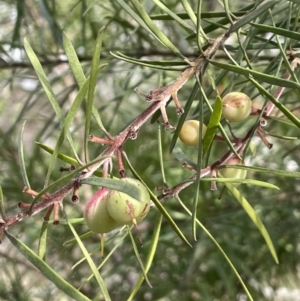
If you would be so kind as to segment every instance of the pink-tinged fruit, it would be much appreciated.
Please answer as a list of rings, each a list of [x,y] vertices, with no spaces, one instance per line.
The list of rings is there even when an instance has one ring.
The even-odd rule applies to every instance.
[[[110,215],[107,209],[107,199],[109,191],[107,188],[102,188],[95,193],[91,200],[87,202],[84,212],[84,218],[87,225],[90,230],[97,233],[107,233],[111,231],[116,228],[118,224]]]
[[[139,188],[139,195],[137,199],[135,199],[125,193],[119,191],[113,190],[109,192],[107,200],[107,209],[111,217],[120,224],[130,224],[135,223],[141,221],[145,218],[148,213],[150,209],[150,197],[148,192],[145,186],[139,181],[135,179],[129,178],[124,178],[120,181],[125,181],[134,185]]]
[[[252,108],[252,101],[246,94],[239,92],[231,92],[223,97],[222,102],[223,108],[222,113],[223,117],[229,121],[230,122],[238,122],[243,120],[249,116],[251,112]]]

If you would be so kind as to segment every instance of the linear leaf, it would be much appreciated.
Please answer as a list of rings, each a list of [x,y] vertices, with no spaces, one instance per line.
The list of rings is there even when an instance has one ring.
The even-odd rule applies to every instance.
[[[172,153],[175,157],[175,158],[181,162],[181,163],[186,164],[196,171],[198,168],[197,164],[188,158],[179,146],[176,145],[173,149]]]
[[[82,68],[76,52],[71,42],[65,33],[63,33],[63,41],[64,49],[66,54],[71,68],[75,78],[79,85],[81,87],[84,83],[86,79]]]
[[[71,42],[65,34],[63,36],[64,48],[71,68],[79,87],[82,88],[86,80],[86,78],[83,71],[79,60],[75,50]],[[104,127],[97,109],[96,108],[94,104],[93,103],[92,112],[92,113],[97,123],[104,133],[107,133]],[[103,64],[98,66],[98,72],[100,72],[106,65],[107,64]]]
[[[152,286],[147,276],[147,274],[143,263],[138,251],[138,249],[133,236],[131,230],[131,229],[127,224],[127,230],[129,234],[136,257],[142,271],[142,274],[143,276],[150,288],[152,288]]]
[[[156,253],[162,223],[162,219],[163,215],[159,213],[159,216],[155,224],[154,230],[152,236],[151,243],[147,257],[145,265],[145,271],[147,274],[152,264],[153,259]],[[145,278],[141,274],[133,289],[127,301],[131,301],[139,290]]]
[[[38,58],[31,47],[26,38],[24,40],[24,47],[29,58],[34,68],[39,80],[40,81],[47,96],[57,117],[58,117],[60,124],[61,126],[63,122],[63,114],[59,104],[54,93],[45,73],[40,62],[39,62]],[[52,172],[53,171],[56,159],[56,152],[54,152],[51,161],[49,165],[48,170],[45,181],[45,186],[47,186]],[[70,135],[68,131],[65,134],[71,145],[75,155],[76,155],[75,148],[74,150],[73,144],[74,144]]]
[[[110,258],[118,247],[123,243],[125,239],[128,235],[128,231],[126,231],[124,235],[120,238],[118,242],[114,244],[114,245],[109,252],[98,266],[97,269],[100,270]],[[81,263],[84,259],[82,259],[76,263],[72,268],[73,269]],[[87,279],[87,281],[90,281],[94,276],[94,274],[91,274]],[[116,233],[116,235],[114,235],[108,240],[112,241],[112,238],[116,238],[114,237],[119,233]],[[125,227],[124,225],[120,230],[120,232],[119,230],[120,234]],[[97,251],[99,251],[99,247],[98,246]],[[82,284],[80,287],[81,287],[84,285]]]
[[[133,0],[129,1],[131,2],[139,14],[142,19],[151,31],[154,36],[166,47],[168,48],[183,59],[185,59],[185,58],[180,52],[177,48],[170,40],[156,25],[151,19],[141,4],[138,0]],[[116,1],[120,2],[120,0]]]
[[[23,142],[23,134],[26,122],[27,121],[24,121],[18,139],[18,155],[20,167],[21,172],[23,180],[24,185],[28,187],[30,187],[29,181],[27,175],[25,160]]]
[[[3,220],[4,219],[6,218],[5,210],[4,201],[3,195],[2,186],[0,186],[0,214]],[[0,238],[0,243],[1,241],[1,236]]]
[[[63,161],[70,164],[77,166],[78,164],[77,160],[71,157],[61,153],[58,153],[57,157]],[[35,141],[35,144],[50,154],[53,154],[54,151],[55,150],[39,142]]]
[[[197,223],[204,232],[209,237],[219,250],[226,260],[233,271],[237,277],[243,288],[249,298],[249,300],[254,301],[246,285],[242,279],[240,275],[236,269],[234,265],[221,246],[216,240],[206,227],[197,219],[196,220]],[[191,216],[192,216],[192,213],[191,212],[185,205],[178,196],[177,199],[185,211]]]
[[[250,171],[265,173],[269,174],[270,175],[280,176],[287,177],[300,178],[300,172],[294,172],[285,170],[271,169],[260,167],[256,167],[240,165],[223,165],[218,168],[224,168],[228,167],[238,169],[244,169]]]
[[[214,139],[216,131],[217,131],[222,115],[222,100],[218,97],[217,97],[215,102],[214,109],[211,116],[208,124],[206,133],[203,139],[203,156],[204,156],[210,147]]]
[[[97,83],[97,79],[99,68],[98,70],[100,59],[100,55],[102,46],[102,42],[104,30],[104,28],[102,28],[98,33],[96,41],[96,43],[93,55],[91,70],[88,92],[87,102],[85,116],[85,121],[84,142],[84,150],[86,163],[88,160],[88,137],[90,134],[90,125],[94,102],[94,96],[95,88]]]
[[[80,166],[79,165],[77,160],[71,157],[59,152],[57,156],[57,158],[58,158],[63,161],[70,164],[75,166],[76,167]],[[53,154],[54,150],[51,148],[41,143],[35,141],[35,144],[50,154]],[[94,173],[94,175],[101,177],[102,177],[102,172],[98,170],[97,169]]]
[[[251,25],[261,30],[268,32],[270,32],[283,36],[299,41],[300,41],[300,33],[298,32],[293,31],[285,29],[272,26],[261,24],[255,23],[251,23]]]
[[[152,61],[140,60],[133,58],[127,56],[119,52],[116,53],[110,52],[113,56],[124,61],[141,66],[152,68],[160,70],[180,71],[181,71],[185,68],[188,67],[186,63],[181,61],[177,63],[178,67],[177,65],[176,67],[176,62],[162,61],[156,61],[158,62]]]
[[[184,112],[181,116],[179,120],[175,131],[172,138],[169,148],[170,154],[175,146],[178,136],[183,124],[184,123],[186,119],[193,102],[196,96],[199,89],[198,83],[196,81],[187,101],[184,108]]]
[[[80,301],[92,301],[85,296],[65,280],[46,263],[29,248],[22,242],[7,231],[6,232],[6,236],[11,242],[18,250],[21,254],[25,256],[27,260],[31,262],[43,275],[53,283],[62,291],[67,295],[75,300]]]
[[[263,13],[269,9],[276,4],[279,0],[273,0],[269,1],[264,1],[257,7],[249,13],[242,17],[233,25],[229,28],[228,32],[229,34],[236,31],[240,28],[248,24],[253,20],[258,17]]]
[[[160,1],[158,0],[152,0],[160,9],[166,13],[166,16],[170,17],[169,20],[170,20],[174,19],[176,22],[184,27],[189,30],[195,32],[195,28],[190,25],[186,22],[181,19],[178,15],[179,14],[176,14]],[[152,15],[151,17],[150,15],[151,19],[153,19]]]
[[[47,249],[47,245],[48,221],[44,221],[40,230],[39,240],[38,249],[38,255],[41,259],[45,261],[46,253]]]
[[[251,75],[256,79],[270,84],[282,87],[294,88],[295,89],[300,89],[300,84],[289,80],[282,79],[277,77],[253,70],[230,64],[222,63],[217,61],[211,60],[210,59],[210,63],[220,68],[237,73],[241,74],[247,77]]]
[[[222,183],[239,183],[252,185],[264,187],[272,189],[280,190],[280,188],[278,186],[271,184],[267,182],[251,179],[246,179],[228,178],[202,178],[201,181],[214,181]]]
[[[232,185],[228,183],[225,183],[225,184],[227,188],[240,204],[248,215],[252,221],[256,226],[265,240],[270,252],[274,259],[276,263],[279,263],[278,259],[273,243],[267,230],[262,222],[260,218],[253,208],[242,194]]]
[[[37,197],[36,195],[31,205],[31,208],[28,210],[31,210],[33,206],[41,197],[41,196],[55,188],[55,187],[63,185],[63,183],[67,182],[74,178],[74,177],[78,175],[78,173],[82,171],[92,165],[98,163],[103,160],[107,159],[109,157],[102,157],[98,158],[94,159],[96,160],[91,161],[85,165],[81,166],[77,169],[74,171],[67,174],[66,176],[62,177],[56,181],[55,181],[48,186],[46,187],[38,193]]]
[[[96,177],[90,177],[81,181],[81,184],[86,184],[95,186],[100,187],[105,187],[114,190],[122,191],[123,192],[137,200],[140,201],[140,191],[138,187],[137,187],[133,184],[117,179],[102,178]]]
[[[103,296],[106,301],[110,301],[111,299],[109,295],[108,291],[103,279],[100,274],[96,266],[89,253],[82,242],[80,238],[75,230],[73,226],[69,221],[68,223],[69,227],[77,241],[77,242],[89,265],[97,281],[102,292]],[[64,212],[67,222],[68,220],[66,213]]]

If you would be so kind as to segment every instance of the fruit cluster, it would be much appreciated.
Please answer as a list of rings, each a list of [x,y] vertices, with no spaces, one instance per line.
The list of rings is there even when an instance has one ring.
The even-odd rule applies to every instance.
[[[252,109],[252,101],[246,94],[239,92],[231,92],[223,97],[222,102],[223,109],[222,110],[222,116],[230,122],[237,122],[242,121],[247,118],[250,114]],[[200,126],[198,120],[188,120],[184,122],[179,133],[179,138],[185,145],[192,146],[198,146],[200,137],[199,132]],[[226,178],[245,179],[247,174],[246,170],[231,168],[227,167],[219,170],[219,176]],[[226,162],[227,165],[243,165],[244,163],[238,158],[234,157]],[[202,137],[204,137],[207,129],[206,125],[202,124]],[[234,185],[237,186],[236,182]]]
[[[84,212],[84,218],[87,225],[91,231],[98,233],[106,233],[111,231],[119,225],[132,224],[136,224],[145,218],[150,209],[150,199],[149,194],[145,186],[135,179],[129,178],[124,178],[120,181],[125,181],[134,185],[138,188],[139,195],[137,200],[123,192],[102,188],[98,191],[96,193],[86,205]]]

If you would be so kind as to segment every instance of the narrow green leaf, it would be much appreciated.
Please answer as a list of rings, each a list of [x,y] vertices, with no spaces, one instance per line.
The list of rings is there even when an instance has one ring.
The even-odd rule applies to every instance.
[[[62,121],[62,112],[58,102],[50,84],[44,71],[38,59],[38,58],[31,47],[26,38],[24,40],[24,47],[31,63],[33,66],[37,75],[50,102],[60,122]],[[55,158],[54,154],[53,153],[53,157],[49,165],[48,170],[45,181],[45,186],[47,186],[51,174],[54,168]]]
[[[152,35],[152,31],[149,28],[145,23],[143,19],[131,9],[131,8],[125,1],[121,0],[116,0],[117,3],[121,6],[123,10],[127,12],[132,18],[134,20],[144,29],[151,35]],[[155,35],[154,38],[155,38],[160,42],[158,38]]]
[[[155,224],[154,230],[152,236],[151,242],[145,265],[145,271],[147,274],[152,264],[154,256],[155,256],[159,239],[162,220],[163,215],[159,213],[159,216]],[[140,276],[131,293],[127,301],[131,301],[137,293],[139,290],[144,280],[145,279],[143,275],[140,275]]]
[[[58,153],[57,157],[63,161],[70,164],[77,166],[78,164],[77,160],[71,157],[61,153]],[[54,150],[51,148],[39,142],[35,141],[35,144],[50,154],[53,154]]]
[[[124,240],[128,235],[128,231],[126,231],[124,235],[120,238],[118,242],[114,244],[114,245],[110,251],[105,257],[102,261],[97,268],[99,271],[111,257],[117,248],[121,246],[124,241]],[[87,279],[87,281],[90,281],[94,276],[94,274],[91,274]],[[112,238],[116,238],[114,237],[118,234],[117,232],[115,236],[114,234],[109,240],[110,241],[112,241]],[[72,268],[73,270],[80,262],[79,260],[79,262],[75,264]],[[125,226],[124,226],[120,229],[120,233],[121,232],[124,230]],[[80,287],[79,289],[83,286],[84,282]],[[99,252],[99,247],[97,249]]]
[[[98,70],[100,59],[100,55],[102,46],[102,42],[104,30],[104,28],[102,28],[98,33],[97,40],[96,38],[96,43],[93,55],[91,70],[89,85],[88,92],[87,102],[85,116],[85,124],[84,141],[84,145],[85,159],[87,163],[88,161],[88,138],[90,134],[90,125],[94,102],[94,95],[95,89],[97,82]]]
[[[172,152],[172,151],[175,146],[178,136],[183,124],[186,119],[193,102],[198,92],[199,88],[198,84],[196,81],[195,83],[188,99],[185,105],[184,109],[184,113],[181,115],[179,120],[175,131],[171,140],[169,150],[171,154]]]
[[[106,159],[108,157],[102,157],[100,158],[96,158],[95,160],[91,161],[85,165],[80,167],[74,171],[69,173],[65,176],[52,183],[39,192],[37,196],[34,199],[29,210],[31,210],[33,206],[41,197],[43,195],[47,192],[51,191],[53,189],[58,186],[62,186],[62,184],[67,182],[74,178],[76,176],[82,171],[90,166],[100,162],[101,161]]]
[[[24,47],[29,58],[41,83],[46,94],[51,104],[54,111],[60,122],[61,126],[63,122],[63,114],[61,109],[46,75],[38,59],[38,58],[31,47],[26,38],[24,40]],[[52,172],[53,171],[56,159],[56,152],[54,152],[51,161],[49,165],[48,170],[45,181],[45,186],[47,186]],[[73,146],[74,144],[70,135],[67,131],[66,135],[74,152],[74,153],[76,157],[76,153]]]
[[[63,143],[71,125],[77,113],[77,112],[81,105],[88,88],[89,84],[89,79],[87,79],[82,86],[79,91],[75,98],[75,99],[70,108],[62,126],[61,132],[59,137],[57,141],[53,152],[52,155],[53,164],[54,164],[58,155],[60,149]],[[81,163],[80,160],[79,163]]]
[[[161,125],[158,125],[157,129],[157,133],[158,151],[159,163],[161,171],[162,179],[164,184],[166,184],[166,180],[164,168],[164,164],[163,149],[162,138],[161,131],[162,129]]]
[[[290,120],[274,116],[268,116],[268,119],[273,120],[277,122],[278,122],[294,127],[296,127],[296,125],[292,122]]]
[[[24,121],[18,139],[18,154],[20,169],[24,185],[30,188],[29,180],[28,180],[26,168],[24,152],[23,141],[23,134],[25,126],[27,121]]]
[[[240,28],[248,24],[253,20],[258,17],[263,13],[269,9],[276,4],[280,0],[271,0],[269,1],[264,1],[253,10],[249,12],[249,13],[242,17],[233,25],[229,28],[228,33],[229,34],[236,31]]]
[[[192,168],[192,169],[196,171],[198,168],[197,164],[188,158],[179,146],[176,145],[173,149],[172,153],[175,157],[178,160],[184,164],[186,164]]]
[[[86,81],[86,78],[83,71],[79,60],[75,50],[71,42],[65,34],[64,34],[63,38],[64,46],[65,51],[68,58],[69,63],[75,78],[77,82],[79,87],[82,88],[82,87]],[[94,104],[93,103],[92,114],[97,122],[97,123],[104,133],[107,133],[104,127],[97,109],[96,108]],[[107,64],[103,64],[98,66],[98,72],[100,72],[106,65]]]
[[[151,31],[154,36],[166,47],[168,48],[183,59],[185,59],[185,58],[180,52],[177,48],[170,40],[156,25],[151,19],[139,1],[140,0],[131,0],[130,2],[132,3],[135,8],[142,19]],[[122,1],[118,0],[117,0],[119,4]]]
[[[207,34],[208,34],[216,30],[221,28],[223,29],[225,25],[230,23],[230,22],[227,16],[225,12],[222,12],[222,16],[221,15],[218,17],[226,16],[217,22],[212,22],[208,20],[207,21],[208,25],[203,28],[203,31]],[[245,7],[243,7],[238,11],[232,13],[236,16],[243,16],[253,9],[255,5],[253,3]],[[208,19],[207,14],[211,14],[211,18],[214,18],[214,12],[205,12],[201,13],[201,18],[203,18]],[[196,36],[196,34],[192,34],[185,39],[189,40],[195,40]],[[189,19],[187,15],[188,14],[177,14],[183,19]],[[216,12],[216,14],[221,14],[218,12]]]
[[[300,33],[298,32],[293,31],[277,27],[261,24],[255,23],[251,23],[251,25],[257,28],[266,32],[272,32],[272,33],[287,37],[295,40],[300,41]]]
[[[214,139],[216,131],[217,131],[219,126],[222,115],[222,101],[219,96],[216,99],[213,111],[208,124],[206,133],[203,139],[203,156],[204,156],[210,147]]]
[[[76,168],[78,165],[78,161],[75,159],[62,153],[58,153],[57,158],[58,158],[63,161],[70,164],[75,166]],[[35,144],[50,154],[53,154],[54,150],[51,148],[41,143],[35,141]],[[94,172],[94,175],[101,177],[102,177],[102,172],[98,170]]]
[[[246,199],[233,185],[226,183],[225,184],[227,188],[240,204],[248,215],[252,221],[256,226],[265,240],[270,252],[274,259],[276,263],[279,263],[275,249],[273,243],[267,230],[262,222],[260,218],[253,208]]]
[[[4,219],[6,218],[5,210],[4,201],[2,188],[0,185],[0,214],[3,220]],[[0,241],[1,243],[1,239],[0,237]]]
[[[86,80],[84,73],[79,60],[76,52],[71,42],[65,33],[63,33],[63,41],[64,49],[66,54],[71,68],[75,78],[81,88],[82,84],[83,85]]]
[[[226,18],[228,24],[228,20],[226,12],[222,11],[202,11],[200,15],[201,19],[222,18]],[[255,4],[250,4],[249,6],[241,8],[241,10],[237,11],[233,11],[232,14],[238,17],[240,17],[244,15],[250,10],[254,7]],[[158,14],[154,15],[151,15],[151,19],[156,20],[172,20],[172,19],[171,15],[167,14]],[[183,20],[189,20],[190,18],[187,13],[177,13],[176,16]],[[300,0],[296,0],[296,1],[300,1]]]
[[[6,236],[11,242],[25,258],[29,261],[48,279],[53,283],[62,291],[67,295],[77,301],[92,301],[85,296],[75,288],[71,285],[58,274],[46,263],[29,248],[22,242],[12,235],[6,230]]]
[[[38,251],[38,255],[41,259],[45,261],[47,248],[47,235],[48,225],[48,221],[44,221],[41,228],[39,238]]]
[[[246,285],[242,279],[240,275],[236,269],[234,265],[229,258],[225,252],[220,245],[209,231],[197,218],[196,221],[197,223],[200,227],[212,241],[216,246],[224,257],[233,271],[237,277],[243,288],[249,299],[249,300],[254,301]],[[191,216],[192,216],[192,213],[191,212],[185,205],[178,196],[177,199],[185,211]]]
[[[113,56],[121,60],[125,61],[129,63],[135,64],[140,66],[152,68],[160,70],[173,71],[181,71],[185,68],[188,67],[186,63],[181,61],[181,62],[160,61],[152,61],[140,60],[133,58],[127,56],[119,52],[113,53],[115,52],[110,52]]]
[[[194,25],[197,25],[197,19],[195,14],[190,4],[187,0],[180,0],[181,3],[183,7],[188,15],[190,20],[191,20]]]
[[[94,235],[95,235],[95,233],[91,231],[87,231],[87,232],[81,235],[80,234],[80,239],[83,240],[88,238]],[[68,240],[62,245],[67,245],[76,243],[77,242],[75,238]],[[84,222],[83,217],[82,220],[80,223],[83,224]],[[63,221],[63,224],[69,224],[65,221]],[[73,265],[72,270],[74,267]],[[73,221],[72,224],[74,224]],[[71,220],[70,221],[71,223]]]
[[[103,279],[100,274],[96,266],[89,253],[85,247],[77,233],[71,223],[68,223],[70,229],[76,239],[78,244],[88,263],[97,281],[102,292],[103,296],[106,301],[110,301],[111,299],[109,295],[108,291]],[[65,217],[67,221],[69,220],[68,219],[66,213],[64,212]]]
[[[243,169],[256,172],[265,173],[269,175],[272,175],[286,177],[300,178],[300,172],[295,172],[284,170],[272,169],[260,167],[256,167],[240,165],[223,165],[219,167],[221,168],[225,168],[228,167],[238,169]]]
[[[170,20],[174,19],[177,23],[181,25],[185,28],[191,31],[195,32],[195,28],[191,26],[191,25],[184,21],[176,14],[165,5],[159,0],[152,0],[156,5],[157,6],[168,15],[165,16],[171,17],[168,19]],[[151,19],[153,19],[152,17],[151,15]]]
[[[204,91],[201,89],[202,85],[202,76],[198,76],[200,77],[196,77],[197,82],[200,88],[200,93],[201,91],[200,98],[198,104],[198,110],[199,118],[198,116],[199,126],[199,139],[197,147],[197,162],[196,179],[194,183],[191,185],[194,185],[195,189],[194,190],[194,195],[192,203],[192,234],[195,241],[197,240],[197,222],[196,224],[197,217],[199,198],[199,192],[200,188],[201,176],[200,178],[201,173],[203,154],[203,127],[204,123],[203,122],[203,103],[204,103],[203,99],[207,96],[201,92]]]
[[[147,274],[144,267],[143,263],[139,254],[138,249],[133,236],[131,232],[131,230],[129,226],[127,224],[127,230],[129,234],[132,244],[135,255],[142,271],[142,274],[143,276],[150,288],[152,288],[152,286],[147,276]]]
[[[271,101],[272,101],[275,106],[291,121],[299,128],[300,128],[300,120],[285,106],[281,103],[269,92],[258,82],[252,78],[251,77],[247,78],[252,82],[252,84],[256,86],[256,88],[260,91],[262,95],[264,95]]]
[[[280,190],[280,188],[278,186],[271,184],[267,182],[251,179],[246,179],[228,178],[202,178],[201,181],[207,181],[211,182],[212,181],[224,183],[239,183],[252,185],[269,188],[272,189]]]
[[[235,148],[231,142],[226,132],[221,123],[219,123],[218,128],[219,126],[219,130],[226,142],[229,147],[234,154],[238,157],[240,157],[240,156],[237,152]],[[207,96],[205,91],[204,90],[202,85],[200,84],[199,83],[199,88],[202,95],[204,99],[207,106],[212,113],[213,111],[213,109]]]
[[[246,77],[252,76],[256,79],[263,82],[282,87],[286,87],[290,88],[299,89],[300,91],[300,84],[289,80],[287,80],[263,73],[235,65],[218,62],[219,61],[210,60],[210,63],[220,68],[240,74],[244,75]]]
[[[278,135],[268,132],[266,134],[269,136],[280,139],[285,140],[296,140],[300,138],[298,137],[288,136]]]
[[[132,197],[137,200],[140,201],[140,191],[138,187],[137,187],[133,184],[117,179],[104,178],[94,177],[90,177],[81,181],[81,184],[86,184],[95,186],[100,187],[105,187],[109,189],[121,191]]]

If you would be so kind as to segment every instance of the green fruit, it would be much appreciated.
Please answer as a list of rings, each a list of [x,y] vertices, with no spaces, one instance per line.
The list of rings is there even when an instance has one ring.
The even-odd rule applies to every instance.
[[[188,120],[184,122],[181,129],[179,133],[179,137],[181,141],[185,144],[189,146],[197,146],[199,143],[199,121],[197,120]],[[203,138],[206,132],[207,127],[203,123],[202,128],[202,138]]]
[[[245,179],[247,175],[247,170],[227,167],[228,168],[223,168],[218,171],[219,176],[225,178],[226,178]],[[243,161],[242,161],[238,158],[235,157],[230,159],[226,162],[226,165],[244,165]],[[241,183],[233,183],[235,182],[231,183],[235,186],[237,186]]]
[[[115,190],[111,190],[108,195],[107,204],[107,209],[110,215],[114,220],[120,224],[129,224],[136,223],[143,220],[146,216],[150,209],[150,197],[148,192],[146,188],[142,183],[135,179],[129,178],[124,178],[120,181],[125,181],[129,183],[134,184],[139,190],[139,195],[138,199],[135,199],[125,193]]]
[[[223,97],[222,101],[223,107],[222,113],[223,117],[229,121],[230,122],[238,122],[243,120],[249,116],[251,112],[252,105],[252,101],[251,100],[246,94],[239,92],[232,92]]]
[[[118,224],[109,214],[107,207],[107,199],[109,191],[107,188],[103,188],[97,191],[90,201],[88,201],[84,210],[84,218],[87,225],[90,230],[97,233],[106,233],[111,231],[116,228]]]

